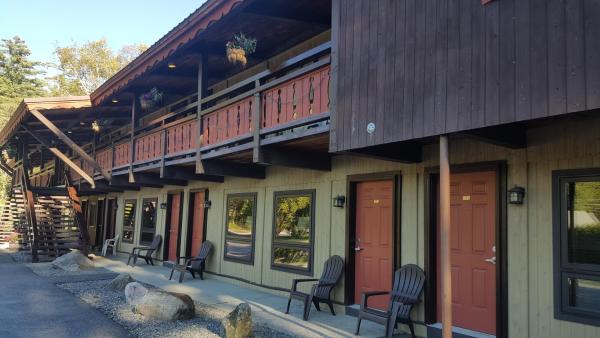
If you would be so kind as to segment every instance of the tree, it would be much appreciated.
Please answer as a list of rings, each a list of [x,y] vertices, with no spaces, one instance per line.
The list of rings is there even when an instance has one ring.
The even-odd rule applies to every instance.
[[[52,83],[51,90],[52,95],[56,96],[77,95],[88,95],[101,85],[104,82],[144,51],[147,47],[141,44],[128,45],[124,46],[116,53],[109,47],[106,39],[95,40],[80,44],[74,43],[69,46],[56,48],[55,53],[58,59],[58,65],[54,66],[58,69],[58,75],[51,78]]]

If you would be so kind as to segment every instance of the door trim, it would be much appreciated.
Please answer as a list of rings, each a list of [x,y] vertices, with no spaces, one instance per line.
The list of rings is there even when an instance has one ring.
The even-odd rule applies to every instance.
[[[193,228],[193,220],[194,210],[193,205],[195,198],[195,193],[204,192],[204,202],[209,201],[209,188],[202,188],[200,189],[193,189],[189,191],[188,196],[188,210],[186,242],[186,256],[191,256],[196,254],[191,253],[192,244]],[[204,207],[204,220],[202,236],[202,242],[206,241],[207,220],[208,214],[208,209]]]
[[[496,209],[496,236],[497,240],[496,247],[497,251],[496,286],[496,338],[508,338],[508,278],[507,255],[507,203],[506,199],[507,183],[507,161],[494,161],[478,163],[454,165],[450,166],[451,173],[457,173],[487,171],[496,171],[497,194]],[[436,274],[437,254],[437,234],[436,230],[437,210],[435,195],[437,191],[439,172],[439,167],[425,168],[424,178],[425,190],[425,269],[426,273],[425,298],[425,323],[431,324],[436,322],[437,296],[437,278]]]
[[[367,174],[348,175],[346,193],[347,198],[346,215],[346,231],[345,235],[346,251],[346,273],[344,274],[345,284],[344,305],[350,305],[355,304],[358,300],[354,301],[355,275],[355,260],[354,245],[356,225],[356,187],[358,183],[374,181],[391,180],[393,184],[393,230],[393,266],[392,277],[393,271],[401,266],[401,206],[402,176],[400,171]]]
[[[172,204],[172,195],[179,194],[180,198],[179,213],[180,216],[178,222],[179,231],[178,232],[177,247],[176,251],[178,256],[180,255],[181,245],[182,231],[181,233],[182,228],[184,196],[185,196],[183,191],[172,191],[167,193],[167,208],[165,220],[164,234],[163,255],[163,261],[169,261],[169,253],[170,235]]]

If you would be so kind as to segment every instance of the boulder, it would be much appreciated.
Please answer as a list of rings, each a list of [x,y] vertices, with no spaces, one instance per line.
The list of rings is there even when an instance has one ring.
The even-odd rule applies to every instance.
[[[90,269],[95,268],[94,263],[87,257],[78,250],[73,250],[69,253],[61,256],[57,258],[51,263],[54,268],[61,269],[67,271],[78,271],[86,269]]]
[[[251,309],[249,303],[240,303],[231,313],[230,312],[224,320],[223,318],[222,324],[225,330],[225,337],[230,338],[242,338],[253,337],[253,326],[251,314]]]
[[[136,282],[131,282],[126,285],[124,292],[126,298],[126,302],[130,305],[134,306],[138,304],[144,296],[148,293],[148,289],[140,283]]]
[[[160,320],[172,321],[190,319],[195,316],[195,308],[193,300],[188,295],[179,293],[168,292],[161,290],[155,289],[149,291],[134,308],[134,311],[148,318]]]
[[[105,287],[106,288],[119,291],[124,291],[126,287],[129,283],[135,282],[135,281],[129,274],[123,273],[124,274],[120,274],[107,284]]]

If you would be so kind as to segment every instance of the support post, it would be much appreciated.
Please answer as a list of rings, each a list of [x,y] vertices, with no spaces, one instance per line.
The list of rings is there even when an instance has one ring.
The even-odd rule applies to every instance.
[[[198,73],[197,109],[197,120],[198,136],[196,152],[196,173],[202,173],[203,171],[201,153],[200,149],[203,143],[203,138],[202,109],[202,105],[201,101],[206,94],[206,80],[207,70],[206,65],[207,57],[204,52],[200,57]]]
[[[22,168],[21,177],[21,188],[23,195],[27,220],[31,228],[33,239],[30,244],[32,257],[32,262],[38,262],[39,260],[38,254],[39,240],[39,235],[37,225],[37,220],[35,210],[35,202],[33,194],[30,189],[30,185],[28,173],[29,167],[28,148],[28,144],[25,142],[21,144]]]
[[[85,222],[85,218],[84,218],[80,200],[76,189],[71,183],[69,176],[65,173],[65,183],[67,190],[68,195],[74,212],[74,219],[78,228],[80,232],[79,239],[79,245],[82,252],[86,257],[89,253],[90,237]]]
[[[444,135],[440,137],[440,186],[439,190],[440,210],[440,267],[442,287],[441,297],[442,307],[442,338],[452,338],[452,309],[451,266],[450,249],[451,237],[450,221],[451,223],[450,206],[450,172],[448,142],[448,137]]]
[[[136,103],[137,99],[134,93],[132,102],[131,113],[131,119],[130,142],[130,153],[129,176],[129,182],[134,182],[133,171],[133,165],[135,158],[135,141],[134,137],[136,126]]]
[[[261,151],[260,142],[260,133],[262,118],[262,103],[261,96],[260,92],[254,94],[253,107],[252,116],[253,128],[252,132],[253,134],[253,163],[263,163],[263,155]],[[257,79],[255,83],[255,88],[259,88],[261,82]]]

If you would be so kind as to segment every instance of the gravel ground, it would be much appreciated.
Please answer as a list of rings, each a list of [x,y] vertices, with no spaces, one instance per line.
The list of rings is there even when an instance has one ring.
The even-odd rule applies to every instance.
[[[78,271],[68,271],[58,268],[52,266],[52,263],[48,262],[49,263],[29,263],[24,265],[31,269],[35,274],[44,277],[67,276],[95,275],[93,274],[107,274],[112,271],[102,268],[82,269]]]
[[[228,312],[196,302],[196,317],[190,320],[173,322],[146,319],[141,315],[132,312],[130,307],[126,304],[124,293],[104,288],[108,280],[58,284],[57,286],[75,295],[105,314],[110,318],[124,327],[135,337],[168,337],[179,338],[202,337],[223,337],[223,329],[220,323],[222,318],[226,316]],[[255,337],[295,337],[255,323],[254,327]]]

